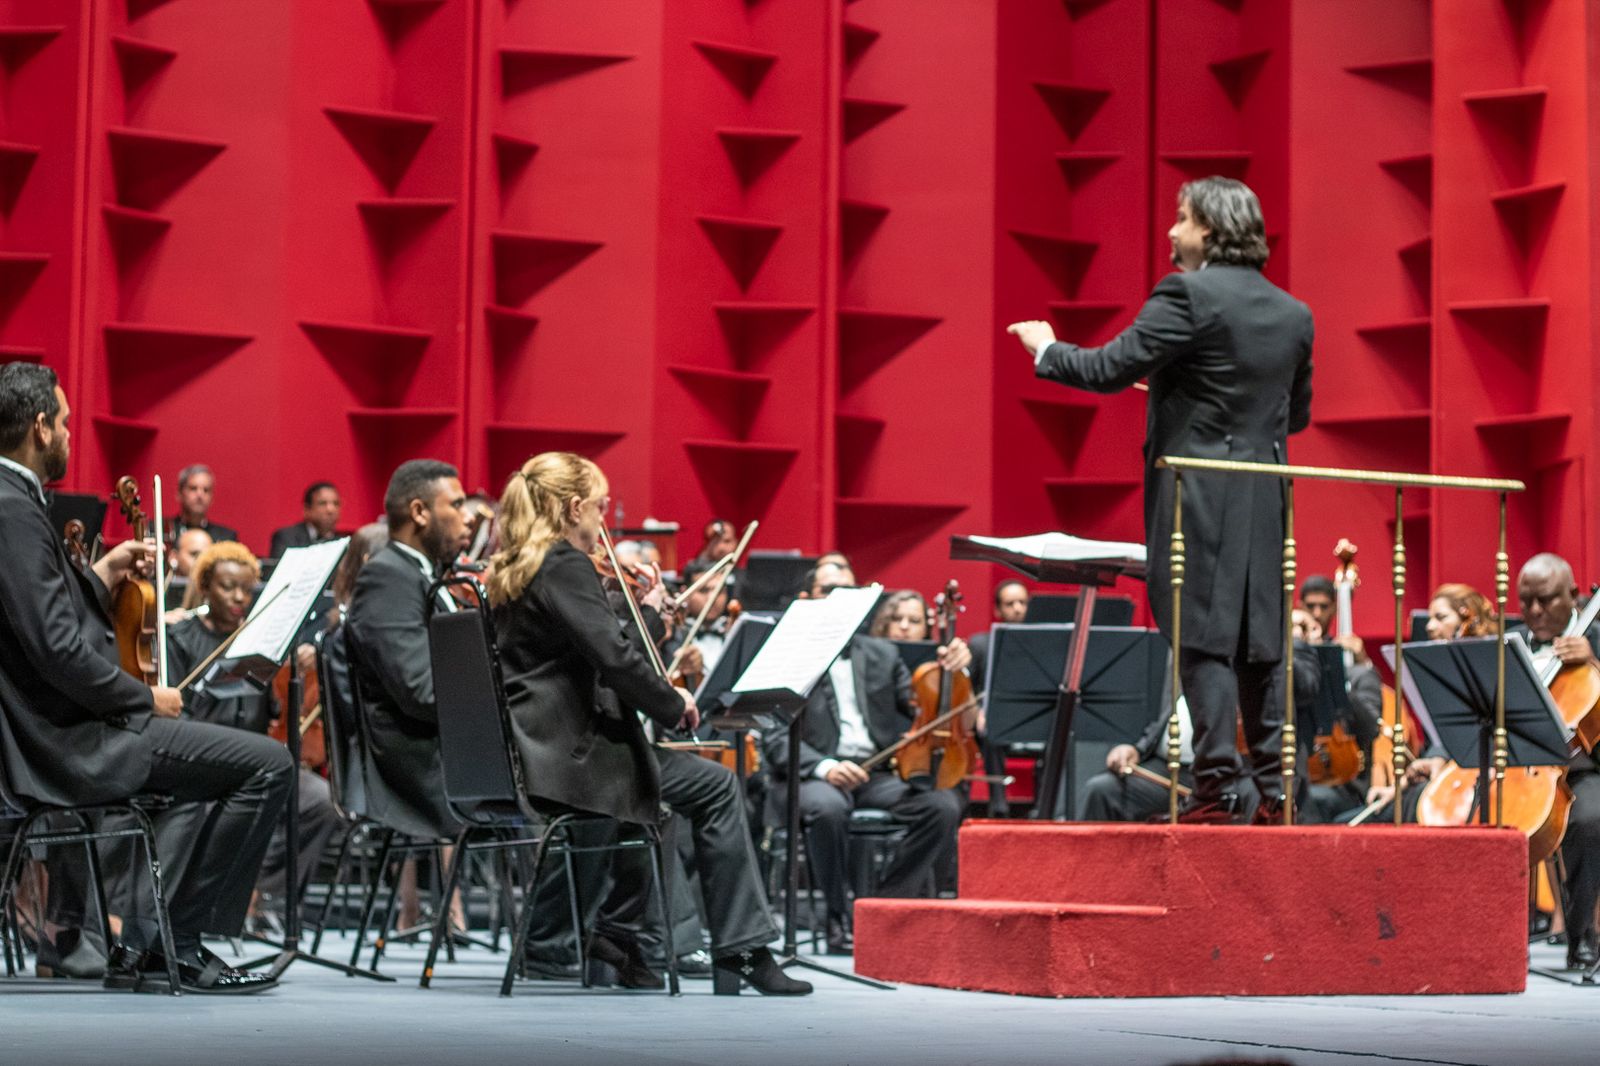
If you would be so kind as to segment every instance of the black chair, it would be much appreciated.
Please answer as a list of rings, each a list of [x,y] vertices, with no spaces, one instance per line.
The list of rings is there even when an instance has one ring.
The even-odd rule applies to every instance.
[[[848,823],[848,884],[855,899],[875,896],[883,868],[890,862],[909,829],[890,812],[875,808],[856,808],[851,810]],[[819,922],[817,883],[813,862],[811,824],[804,823],[797,855],[801,864],[801,880],[809,915],[810,941],[814,955],[821,952],[823,924]],[[787,829],[774,829],[769,847],[771,858],[768,873],[768,896],[774,900],[786,887]]]
[[[660,833],[647,826],[644,837],[581,850],[573,845],[570,830],[575,825],[613,820],[571,809],[539,809],[531,799],[506,700],[498,653],[482,587],[470,575],[451,575],[436,581],[430,590],[429,605],[437,609],[440,591],[458,587],[469,592],[474,604],[454,611],[433,610],[428,624],[445,792],[450,807],[465,827],[457,838],[444,889],[445,900],[453,894],[468,856],[475,851],[533,848],[533,857],[499,994],[508,997],[524,957],[533,917],[536,887],[547,855],[558,854],[566,865],[570,909],[584,984],[588,984],[587,956],[570,856],[577,850],[609,851],[639,847],[650,848],[653,880],[664,930],[671,930]],[[448,911],[440,911],[419,984],[429,987],[440,947],[448,932]],[[675,955],[667,951],[668,991],[675,996],[680,992]]]
[[[393,919],[401,872],[405,858],[416,853],[433,852],[446,845],[449,841],[414,834],[405,827],[390,824],[371,814],[370,809],[364,813],[369,831],[377,841],[377,853],[371,874],[364,885],[362,907],[350,960],[351,967],[357,965],[368,934],[379,897],[387,894],[376,936],[370,970],[376,971],[386,945]],[[350,713],[345,720],[355,722],[354,743],[347,749],[354,757],[359,776],[363,801],[372,795],[372,782],[377,772],[374,763],[369,717],[360,679],[358,651],[351,641],[341,640],[348,672]]]
[[[150,794],[131,797],[125,801],[69,806],[33,803],[14,793],[4,772],[4,759],[0,757],[0,822],[15,822],[5,867],[0,877],[0,938],[3,942],[7,976],[15,977],[25,955],[14,909],[14,899],[25,856],[31,850],[78,843],[85,848],[90,884],[107,946],[115,943],[96,841],[135,837],[142,845],[171,994],[181,994],[176,951],[159,860],[157,854],[152,816],[172,805],[169,797]],[[0,746],[12,746],[8,710],[0,705]],[[79,828],[60,830],[38,824],[48,819],[73,821]],[[117,827],[110,825],[96,826],[95,819],[130,818],[134,824]]]

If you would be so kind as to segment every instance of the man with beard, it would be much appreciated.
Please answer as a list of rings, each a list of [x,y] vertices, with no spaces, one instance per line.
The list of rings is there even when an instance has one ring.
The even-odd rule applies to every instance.
[[[109,551],[87,574],[70,565],[45,510],[43,485],[65,476],[70,450],[69,405],[53,371],[32,364],[0,365],[0,541],[7,546],[7,565],[0,567],[0,712],[6,716],[5,773],[11,789],[34,803],[62,805],[112,804],[146,791],[213,805],[190,864],[169,882],[168,900],[180,978],[184,992],[242,993],[273,987],[275,979],[231,968],[201,944],[201,934],[239,935],[258,870],[291,786],[293,767],[284,747],[267,738],[207,723],[180,720],[182,696],[170,686],[150,686],[120,671],[110,614],[110,590],[149,561],[150,547],[130,540]],[[136,900],[106,971],[107,988],[167,990],[167,970],[154,923]],[[71,876],[53,878],[52,920],[65,931],[83,925],[83,898],[62,898],[62,887],[81,883]],[[54,857],[58,868],[79,853],[70,845]],[[158,835],[166,818],[157,816]]]
[[[456,468],[441,461],[422,459],[401,463],[391,478],[384,500],[390,539],[360,570],[348,613],[345,635],[365,706],[375,776],[369,780],[368,812],[374,819],[410,835],[426,838],[452,836],[460,829],[445,800],[428,633],[429,585],[469,542],[465,495]],[[450,609],[448,599],[439,593],[441,609]]]

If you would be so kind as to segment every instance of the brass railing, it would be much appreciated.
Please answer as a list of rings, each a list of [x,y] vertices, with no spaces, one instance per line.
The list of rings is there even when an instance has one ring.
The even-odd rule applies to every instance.
[[[1495,826],[1503,825],[1503,782],[1508,762],[1508,745],[1505,724],[1505,667],[1504,630],[1510,571],[1507,549],[1507,494],[1526,490],[1523,482],[1515,480],[1346,469],[1164,456],[1156,464],[1174,471],[1174,494],[1170,576],[1172,592],[1172,705],[1168,724],[1169,820],[1177,823],[1181,728],[1179,713],[1182,592],[1186,559],[1182,522],[1183,477],[1186,472],[1263,476],[1284,481],[1285,495],[1282,565],[1284,605],[1284,719],[1280,751],[1283,779],[1283,817],[1285,825],[1293,825],[1297,746],[1293,679],[1293,606],[1297,566],[1294,533],[1294,480],[1301,479],[1384,485],[1396,490],[1392,574],[1395,626],[1394,687],[1393,716],[1382,728],[1392,739],[1394,782],[1393,813],[1395,825],[1401,825],[1405,772],[1410,760],[1405,729],[1404,644],[1407,637],[1404,599],[1407,571],[1404,535],[1403,493],[1406,488],[1459,489],[1498,493],[1498,543],[1495,559],[1495,584],[1499,639],[1497,656],[1496,717],[1493,739],[1493,785]]]

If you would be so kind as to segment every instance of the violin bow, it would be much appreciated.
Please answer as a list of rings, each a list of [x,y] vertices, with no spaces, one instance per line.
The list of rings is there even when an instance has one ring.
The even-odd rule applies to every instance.
[[[734,552],[720,560],[705,574],[676,598],[680,602],[685,601],[690,593],[705,583],[705,579],[720,567],[720,575],[732,574],[759,525],[759,521],[752,521],[747,527]],[[712,593],[708,598],[684,637],[667,668],[669,676],[678,669],[689,648],[695,641],[704,625],[710,610],[717,598],[717,593]]]
[[[624,572],[616,554],[613,542],[605,525],[601,524],[599,528],[599,537],[615,574],[623,596],[628,606],[630,615],[639,632],[646,650],[648,659],[655,670],[664,681],[668,678],[668,672],[653,641],[650,637],[637,601],[628,587]]]
[[[1120,769],[1119,774],[1123,776],[1137,776],[1156,784],[1165,789],[1173,789],[1173,782],[1167,777],[1149,770],[1137,764],[1133,764]],[[1180,783],[1176,787],[1178,794],[1186,798],[1192,794],[1192,789]]]
[[[166,564],[162,502],[162,479],[158,473],[153,478],[155,541],[154,583],[157,609],[156,614],[157,681],[160,687],[168,687],[166,603]]]
[[[911,731],[894,743],[858,764],[862,770],[868,770],[886,760],[914,741],[934,731],[941,725],[968,711],[980,706],[983,701],[983,695],[975,695],[970,699],[940,715],[919,728]]]

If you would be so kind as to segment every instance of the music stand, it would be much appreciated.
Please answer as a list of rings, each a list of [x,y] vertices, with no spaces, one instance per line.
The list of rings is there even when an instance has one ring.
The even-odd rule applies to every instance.
[[[1058,594],[1041,593],[1030,596],[1024,623],[1029,624],[1068,623],[1075,619],[1078,596],[1071,594]],[[1092,620],[1092,626],[1131,626],[1135,608],[1131,599],[1120,597],[1097,597]]]
[[[799,803],[801,728],[809,695],[854,636],[856,630],[875,605],[882,588],[876,585],[857,589],[836,589],[823,599],[795,601],[785,613],[760,654],[742,674],[725,701],[730,715],[751,721],[764,729],[787,728],[788,742],[785,790],[787,810],[786,885],[782,954],[777,963],[782,967],[799,966],[879,989],[892,989],[892,985],[822,965],[801,955],[798,950],[797,913],[799,884],[798,845],[801,831]]]
[[[296,774],[285,809],[284,834],[284,938],[281,944],[257,937],[280,951],[245,963],[246,970],[270,965],[269,973],[275,980],[296,960],[303,960],[353,976],[361,976],[382,982],[394,982],[394,978],[300,950],[298,845],[299,841],[299,775],[301,763],[300,711],[305,691],[297,657],[298,637],[310,617],[320,609],[320,597],[348,544],[348,538],[285,551],[273,576],[259,596],[249,619],[254,622],[258,611],[266,617],[233,647],[229,656],[212,663],[198,684],[219,698],[265,690],[285,662],[289,670],[285,724],[286,742]]]
[[[1296,704],[1297,720],[1302,720],[1308,715],[1313,736],[1325,736],[1331,734],[1335,722],[1346,713],[1349,706],[1344,656],[1346,651],[1337,644],[1306,645],[1315,655],[1318,666],[1318,683],[1317,698],[1308,709]]]
[[[782,610],[795,595],[802,578],[814,567],[818,557],[802,555],[795,551],[787,552],[752,550],[746,554],[743,569],[738,572],[737,580],[741,602],[746,610]]]
[[[1459,765],[1480,770],[1473,800],[1480,824],[1489,824],[1486,768],[1491,767],[1496,714],[1497,640],[1495,636],[1405,644],[1407,701],[1428,734],[1439,742]],[[1509,766],[1565,766],[1571,757],[1569,732],[1534,665],[1527,645],[1520,633],[1506,634],[1505,677],[1505,721]],[[1382,652],[1393,666],[1393,645],[1385,645]]]
[[[951,536],[951,559],[999,564],[1035,581],[1080,585],[1076,616],[1056,698],[1055,715],[1047,745],[1042,775],[1038,784],[1034,818],[1052,819],[1063,780],[1072,718],[1081,693],[1084,658],[1099,588],[1114,584],[1119,577],[1145,578],[1147,554],[1143,545],[1118,542],[1097,542],[1054,533],[1008,540],[983,537]]]
[[[914,674],[918,667],[936,660],[939,644],[935,641],[907,641],[893,640],[894,644],[901,660],[908,672]]]
[[[61,492],[48,493],[47,509],[52,530],[58,539],[63,536],[66,524],[74,519],[80,521],[85,527],[85,544],[91,548],[102,535],[108,503],[105,497],[99,495]]]

